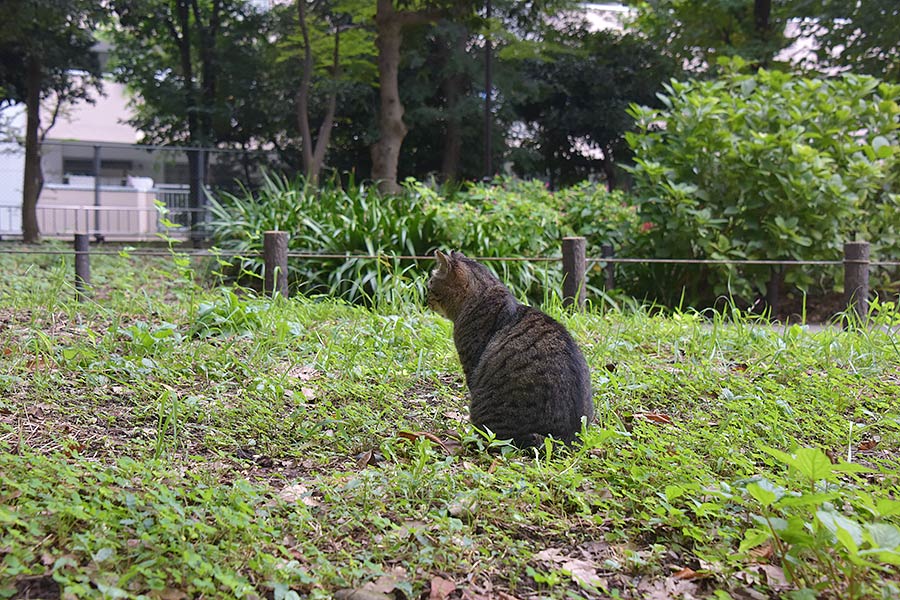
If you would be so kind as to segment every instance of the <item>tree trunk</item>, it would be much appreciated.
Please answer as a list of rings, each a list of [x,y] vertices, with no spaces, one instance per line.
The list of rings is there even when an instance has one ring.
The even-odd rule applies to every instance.
[[[301,83],[296,97],[298,124],[301,136],[301,149],[303,170],[308,182],[317,185],[329,144],[336,111],[337,93],[336,83],[340,73],[340,29],[336,27],[333,54],[332,79],[335,84],[329,96],[325,115],[321,124],[314,145],[313,143],[309,118],[309,108],[308,101],[313,69],[313,61],[306,18],[305,0],[297,0],[299,24],[304,44],[304,56]]]
[[[27,114],[25,144],[25,159],[23,185],[22,214],[22,223],[23,241],[28,244],[39,243],[41,238],[36,212],[37,204],[41,186],[41,179],[40,152],[38,140],[38,135],[40,123],[40,100],[42,73],[42,66],[36,57],[30,56],[26,62],[26,110]]]
[[[191,6],[187,0],[178,0],[176,7],[177,24],[169,22],[169,28],[178,46],[182,78],[184,83],[184,100],[188,126],[189,146],[203,145],[202,123],[199,118],[198,101],[194,80],[193,66],[191,50],[190,17]],[[199,239],[200,212],[203,178],[200,172],[200,152],[188,150],[187,154],[189,169],[189,192],[188,205],[191,210],[187,218],[190,225],[192,241],[196,243]],[[199,19],[197,19],[197,27],[201,26]]]
[[[377,33],[376,44],[378,51],[378,64],[380,88],[380,101],[378,121],[380,137],[371,149],[372,163],[372,178],[378,182],[379,188],[383,193],[394,194],[401,190],[397,178],[400,148],[408,130],[403,120],[404,108],[400,100],[398,77],[401,56],[400,51],[402,40],[402,24],[390,0],[378,0],[375,20]]]
[[[378,60],[380,99],[378,122],[380,138],[372,147],[372,179],[378,181],[380,192],[391,194],[398,193],[401,189],[397,181],[400,148],[408,130],[403,120],[404,109],[400,99],[398,77],[401,55],[402,33],[403,27],[426,24],[436,20],[443,15],[439,10],[395,11],[391,0],[377,0],[375,21],[376,25],[376,46],[378,50]]]
[[[772,4],[772,0],[755,0],[754,5],[754,21],[757,38],[767,47],[772,37],[772,29],[770,20]],[[768,49],[766,54],[761,60],[760,66],[766,68],[771,61],[773,57]]]
[[[333,126],[336,111],[337,95],[337,81],[340,74],[340,62],[339,58],[340,42],[340,30],[336,28],[333,55],[332,77],[334,85],[329,95],[326,113],[318,131],[309,178],[312,183],[318,183],[321,171],[324,165],[325,158],[330,142],[330,137]]]
[[[462,141],[462,121],[460,113],[460,100],[464,95],[469,80],[464,72],[447,73],[442,82],[442,89],[446,104],[445,108],[446,118],[446,132],[441,172],[445,180],[454,180],[458,178],[461,159]],[[454,52],[457,55],[464,54],[467,41],[466,30],[459,31],[453,30],[447,41],[447,45],[443,62],[446,68],[453,64]]]
[[[304,174],[309,182],[313,175],[313,151],[309,118],[308,102],[313,68],[313,61],[306,17],[306,0],[297,0],[297,6],[299,25],[303,41],[304,47],[301,81],[296,97],[298,126],[301,137],[301,158]]]

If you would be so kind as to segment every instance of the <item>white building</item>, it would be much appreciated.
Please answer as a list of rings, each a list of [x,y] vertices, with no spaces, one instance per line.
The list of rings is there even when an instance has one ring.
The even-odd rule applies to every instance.
[[[85,102],[69,106],[52,127],[42,145],[42,164],[44,184],[38,203],[37,217],[42,235],[50,237],[69,236],[76,231],[92,233],[110,240],[139,241],[157,239],[159,230],[159,211],[156,206],[157,199],[174,211],[170,219],[186,223],[185,214],[177,214],[188,207],[188,161],[183,151],[137,146],[143,135],[125,122],[130,115],[124,85],[105,80],[103,95],[96,96],[93,104]],[[24,169],[24,150],[18,143],[4,143],[0,149],[0,237],[21,236],[21,210]],[[23,107],[17,106],[4,111],[10,126],[20,139],[24,132],[25,118]],[[50,115],[43,114],[42,126],[50,121]]]

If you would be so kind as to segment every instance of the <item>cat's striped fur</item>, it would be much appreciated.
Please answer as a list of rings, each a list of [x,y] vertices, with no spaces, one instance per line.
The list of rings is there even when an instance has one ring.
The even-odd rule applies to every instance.
[[[571,336],[563,326],[539,310],[519,303],[508,289],[484,266],[458,252],[447,254],[436,252],[437,265],[428,283],[428,305],[452,321],[454,340],[470,392],[470,417],[475,426],[488,428],[501,439],[512,439],[519,448],[540,445],[546,435],[570,443],[581,429],[582,418],[589,423],[593,417],[589,370],[580,350]]]

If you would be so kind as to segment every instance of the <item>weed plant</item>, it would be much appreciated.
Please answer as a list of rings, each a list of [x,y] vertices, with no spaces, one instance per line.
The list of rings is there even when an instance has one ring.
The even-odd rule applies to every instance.
[[[559,237],[573,233],[587,236],[592,254],[599,255],[602,243],[625,244],[638,230],[635,210],[621,193],[608,194],[603,188],[584,184],[553,195],[542,182],[511,180],[436,188],[413,180],[406,181],[402,194],[382,197],[374,186],[331,183],[315,188],[301,179],[291,180],[269,174],[257,192],[227,193],[210,200],[213,219],[211,226],[217,248],[240,256],[220,263],[224,274],[254,288],[263,275],[261,253],[263,233],[269,229],[289,232],[289,250],[300,253],[349,255],[351,259],[306,258],[289,261],[289,278],[293,289],[304,294],[325,294],[355,303],[375,304],[386,296],[395,298],[422,292],[422,275],[431,262],[392,258],[398,256],[431,256],[436,249],[461,250],[470,256],[493,258],[559,256]],[[559,287],[558,269],[544,262],[490,261],[489,266],[520,295],[539,301],[548,289]],[[599,285],[602,272],[598,269],[590,273],[592,289]]]
[[[591,365],[597,419],[573,450],[549,445],[538,453],[522,453],[468,424],[464,383],[447,321],[425,310],[413,292],[374,301],[369,309],[322,296],[267,300],[241,288],[202,288],[190,262],[120,256],[94,257],[92,302],[75,304],[70,260],[3,254],[0,261],[0,597],[330,598],[350,590],[415,599],[449,588],[473,598],[701,597],[892,598],[900,594],[900,466],[896,451],[900,437],[900,350],[886,329],[781,327],[735,314],[680,312],[668,317],[639,307],[571,314],[549,293],[543,307],[570,328]],[[895,323],[894,307],[877,305],[880,325]]]

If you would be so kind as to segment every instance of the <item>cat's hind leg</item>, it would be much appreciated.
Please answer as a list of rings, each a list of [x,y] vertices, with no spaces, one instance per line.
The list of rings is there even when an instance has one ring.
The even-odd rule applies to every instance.
[[[521,449],[532,447],[542,448],[544,444],[546,437],[545,435],[534,433],[528,434],[521,434],[514,437],[513,440],[515,446]]]

